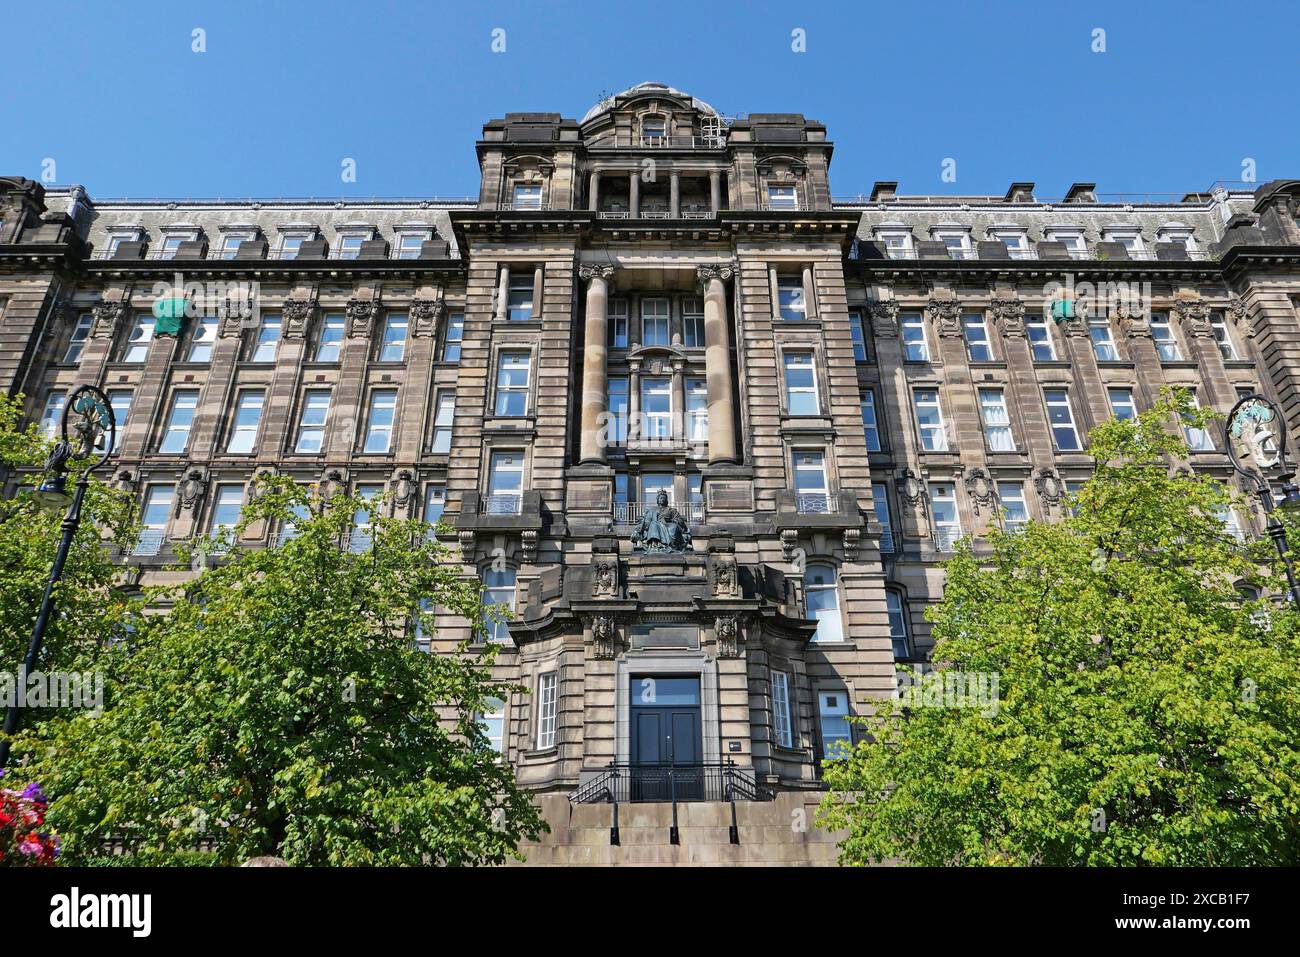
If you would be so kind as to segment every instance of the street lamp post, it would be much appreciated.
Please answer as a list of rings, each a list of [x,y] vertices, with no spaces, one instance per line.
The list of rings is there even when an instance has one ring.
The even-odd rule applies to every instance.
[[[1266,529],[1284,564],[1291,598],[1296,607],[1300,609],[1300,593],[1289,551],[1285,527],[1275,514],[1275,508],[1290,514],[1300,508],[1300,489],[1295,482],[1295,472],[1289,469],[1286,460],[1287,430],[1279,409],[1262,395],[1255,394],[1240,399],[1230,412],[1225,425],[1227,450],[1234,469],[1252,484],[1268,518]],[[1279,481],[1282,494],[1282,502],[1275,502],[1270,481],[1270,475]]]
[[[61,526],[62,536],[46,586],[23,666],[23,679],[35,671],[47,626],[53,610],[54,587],[60,582],[70,548],[81,521],[81,514],[91,472],[103,464],[114,448],[116,437],[115,416],[107,397],[96,387],[85,385],[76,389],[68,399],[63,412],[60,438],[48,457],[42,482],[34,496],[42,506],[55,509],[66,506],[67,510]],[[0,770],[7,766],[11,739],[19,724],[20,710],[16,700],[7,708],[3,727],[4,737],[0,741]],[[66,493],[66,475],[70,461],[86,459],[97,453],[97,457],[82,470],[71,499]],[[73,435],[69,437],[70,424]]]

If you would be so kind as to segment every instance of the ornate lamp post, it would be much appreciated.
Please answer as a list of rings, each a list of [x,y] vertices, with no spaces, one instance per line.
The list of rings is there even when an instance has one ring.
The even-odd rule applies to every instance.
[[[1286,426],[1278,408],[1262,395],[1255,394],[1241,399],[1233,408],[1226,421],[1226,444],[1231,461],[1236,471],[1251,482],[1268,518],[1267,531],[1284,563],[1292,601],[1300,609],[1300,593],[1289,554],[1285,528],[1274,514],[1275,508],[1291,513],[1300,508],[1300,488],[1294,483],[1295,473],[1288,469],[1285,456],[1287,437]],[[1275,503],[1269,479],[1270,475],[1281,483],[1282,500]]]
[[[65,406],[61,422],[61,436],[47,459],[44,478],[34,496],[43,506],[51,509],[68,508],[62,523],[62,536],[49,577],[24,663],[24,675],[32,673],[39,657],[45,631],[53,609],[53,590],[60,580],[71,545],[81,520],[81,512],[91,472],[103,464],[114,448],[116,436],[115,416],[108,400],[102,391],[92,386],[81,386],[74,391]],[[15,703],[7,709],[3,727],[5,737],[0,742],[0,770],[7,764],[10,750],[10,738],[17,729],[21,712]],[[66,493],[66,477],[70,461],[87,459],[98,454],[81,472],[72,497]]]

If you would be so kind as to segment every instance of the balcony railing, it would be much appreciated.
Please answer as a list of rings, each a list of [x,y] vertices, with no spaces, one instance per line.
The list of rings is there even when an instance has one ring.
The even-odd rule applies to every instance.
[[[481,513],[489,515],[520,515],[522,510],[522,497],[515,495],[489,495],[484,497]]]
[[[653,149],[723,149],[726,144],[725,135],[642,135],[638,134],[630,137],[619,137],[616,144],[620,148],[631,147]]]
[[[165,529],[146,528],[141,531],[135,545],[131,551],[131,555],[141,557],[150,557],[158,555],[165,540]]]
[[[615,502],[614,507],[614,520],[616,524],[625,525],[632,525],[638,523],[645,511],[649,506],[643,503],[631,502]],[[703,502],[694,502],[683,505],[678,505],[670,501],[670,505],[678,510],[686,517],[688,526],[693,527],[703,524],[705,519],[705,508]]]
[[[627,803],[692,801],[696,802],[765,801],[774,799],[774,791],[758,783],[752,769],[738,766],[730,761],[689,765],[646,765],[614,764],[570,794],[571,803]]]
[[[682,209],[675,218],[670,210],[656,209],[643,209],[637,212],[637,218],[642,219],[671,220],[675,219],[690,220],[704,220],[713,218],[716,214],[710,209]],[[630,210],[620,209],[606,209],[599,211],[598,216],[602,219],[624,220],[633,218]]]
[[[896,545],[894,539],[894,534],[889,526],[884,526],[879,541],[880,552],[883,554],[894,554],[896,550]]]
[[[835,506],[835,500],[829,493],[820,492],[816,493],[797,493],[795,497],[796,511],[803,514],[823,514],[831,512]]]
[[[356,528],[344,534],[341,544],[344,550],[353,554],[360,554],[369,550],[373,543],[373,534],[369,528]]]
[[[952,552],[957,541],[961,538],[963,533],[959,527],[941,526],[934,530],[933,537],[933,544],[936,551],[941,552]]]

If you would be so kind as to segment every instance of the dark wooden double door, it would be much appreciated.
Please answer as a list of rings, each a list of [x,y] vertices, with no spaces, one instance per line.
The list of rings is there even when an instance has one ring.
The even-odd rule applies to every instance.
[[[699,800],[703,797],[705,770],[702,766],[702,731],[699,678],[635,676],[631,680],[630,743],[632,767],[631,800],[639,801]]]

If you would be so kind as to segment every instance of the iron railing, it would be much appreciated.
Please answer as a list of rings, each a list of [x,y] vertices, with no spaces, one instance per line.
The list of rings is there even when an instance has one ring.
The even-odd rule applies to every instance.
[[[614,507],[614,519],[616,524],[625,524],[630,525],[639,522],[647,507],[645,503],[629,502],[615,502]],[[675,508],[686,517],[688,526],[693,527],[703,524],[705,520],[705,508],[703,502],[694,502],[683,505],[679,505],[670,501],[670,505]]]
[[[797,513],[808,514],[824,514],[833,511],[833,497],[827,493],[796,493],[795,500]]]
[[[490,515],[520,515],[522,510],[522,497],[518,495],[488,495],[483,500],[482,513]]]
[[[648,765],[612,764],[569,795],[573,804],[601,803],[692,802],[767,801],[775,798],[773,790],[758,782],[753,769],[740,766],[731,761],[685,765],[657,764]]]
[[[933,535],[933,542],[935,550],[941,552],[952,552],[957,541],[961,538],[963,533],[959,527],[941,526],[935,529]]]
[[[165,529],[146,528],[141,531],[134,546],[131,551],[131,556],[150,557],[158,555],[165,539]]]

